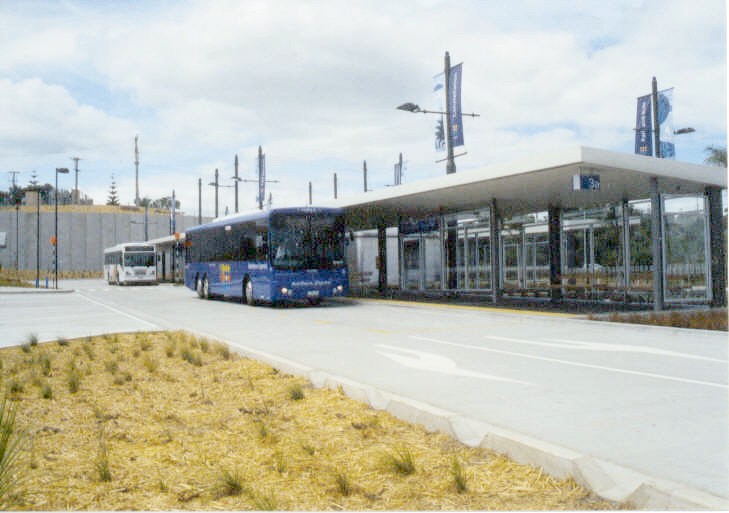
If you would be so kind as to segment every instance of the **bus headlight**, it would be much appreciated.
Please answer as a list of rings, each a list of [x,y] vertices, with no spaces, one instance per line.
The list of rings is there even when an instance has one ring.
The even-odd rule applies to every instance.
[[[341,285],[337,285],[332,291],[333,295],[335,295],[342,294],[343,290],[343,286]]]
[[[280,293],[285,296],[290,295],[291,293],[291,292],[288,288],[284,287],[283,286],[280,290]]]

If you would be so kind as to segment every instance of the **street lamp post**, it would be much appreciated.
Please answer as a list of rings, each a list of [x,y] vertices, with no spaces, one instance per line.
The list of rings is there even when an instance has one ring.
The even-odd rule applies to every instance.
[[[56,168],[55,173],[55,188],[54,192],[55,200],[55,211],[54,234],[53,242],[54,248],[54,288],[58,289],[58,173],[69,174],[69,168]]]
[[[454,158],[465,154],[454,155],[452,143],[452,128],[450,118],[450,71],[451,69],[449,52],[445,52],[444,79],[446,102],[446,111],[432,111],[420,108],[420,106],[411,102],[404,103],[396,108],[398,109],[415,113],[446,115],[446,134],[447,160],[446,171],[448,175],[456,172],[456,168]],[[479,114],[471,113],[461,113],[462,116],[479,117]]]

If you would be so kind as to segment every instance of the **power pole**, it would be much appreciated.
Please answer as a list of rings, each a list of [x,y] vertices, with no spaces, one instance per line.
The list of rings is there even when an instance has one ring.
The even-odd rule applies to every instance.
[[[238,180],[244,182],[257,182],[259,187],[259,193],[257,197],[258,205],[259,210],[263,210],[263,206],[265,199],[265,183],[279,183],[279,180],[266,180],[266,174],[265,155],[262,151],[262,148],[259,144],[258,153],[257,166],[258,180]]]
[[[135,201],[135,205],[140,205],[139,184],[139,160],[138,139],[138,135],[134,138],[135,144],[135,180],[136,186]]]
[[[202,224],[202,215],[201,210],[202,202],[201,198],[202,192],[202,180],[200,177],[198,180],[198,224]]]
[[[237,154],[236,153],[234,163],[234,168],[235,174],[233,178],[235,182],[235,213],[239,213],[239,197],[238,184],[240,180],[238,171],[238,167],[239,163]]]
[[[78,189],[78,172],[79,174],[78,164],[79,160],[82,160],[78,157],[73,157],[70,159],[75,161],[75,185],[74,190],[72,194],[72,204],[79,204],[80,200],[80,193]]]
[[[337,177],[337,173],[334,173],[333,176],[334,197],[334,199],[337,199],[338,195],[338,188]]]
[[[398,163],[395,164],[394,168],[394,185],[401,185],[402,181],[402,168],[403,162],[402,153],[399,154],[399,159]]]
[[[215,188],[215,219],[216,217],[217,219],[219,210],[218,209],[218,201],[219,179],[219,172],[217,168],[215,170],[215,178],[214,182],[209,183],[208,185],[216,187]]]
[[[364,192],[368,192],[367,177],[367,166],[366,161],[367,160],[363,161],[363,176],[364,188]]]

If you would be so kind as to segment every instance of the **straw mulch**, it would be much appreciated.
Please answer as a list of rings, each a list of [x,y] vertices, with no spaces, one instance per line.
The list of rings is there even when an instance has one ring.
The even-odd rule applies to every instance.
[[[346,397],[339,391],[312,388],[304,379],[280,373],[269,366],[230,353],[227,347],[180,332],[117,335],[38,344],[31,338],[22,346],[0,350],[2,385],[17,411],[16,426],[25,430],[23,449],[15,465],[16,485],[0,499],[0,507],[24,510],[477,510],[615,509],[616,505],[598,499],[571,481],[557,481],[535,468],[516,464],[488,450],[468,448],[442,434],[430,433]]]

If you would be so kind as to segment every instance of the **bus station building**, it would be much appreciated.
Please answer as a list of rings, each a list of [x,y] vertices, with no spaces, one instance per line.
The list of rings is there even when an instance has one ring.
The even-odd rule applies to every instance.
[[[727,290],[726,265],[726,168],[688,163],[585,147],[565,150],[374,191],[329,202],[325,205],[345,208],[351,239],[348,254],[352,290],[374,288],[384,293],[389,287],[416,294],[477,294],[498,301],[502,298],[540,298],[545,301],[579,300],[651,305],[658,310],[672,304],[706,304],[725,307]]]

